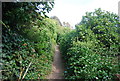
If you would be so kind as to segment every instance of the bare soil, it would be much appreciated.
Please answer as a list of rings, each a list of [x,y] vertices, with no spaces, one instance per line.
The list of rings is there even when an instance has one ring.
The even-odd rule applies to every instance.
[[[55,52],[54,59],[52,66],[52,70],[51,74],[50,74],[45,78],[50,79],[64,79],[64,67],[61,53],[60,52],[58,44],[55,48]]]

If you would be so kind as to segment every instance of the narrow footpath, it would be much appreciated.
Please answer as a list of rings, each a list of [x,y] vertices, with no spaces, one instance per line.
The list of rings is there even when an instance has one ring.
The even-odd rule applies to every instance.
[[[58,44],[55,48],[55,53],[53,62],[52,66],[52,70],[51,75],[50,73],[47,77],[47,79],[64,79],[64,67],[61,53],[60,52]]]

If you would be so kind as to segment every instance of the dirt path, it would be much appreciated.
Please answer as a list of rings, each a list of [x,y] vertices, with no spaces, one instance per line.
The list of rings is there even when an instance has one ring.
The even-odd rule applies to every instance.
[[[51,74],[47,76],[47,79],[64,79],[63,72],[64,72],[64,68],[63,63],[62,56],[59,50],[59,46],[57,45],[55,49],[54,61],[53,62],[52,66],[52,70]]]

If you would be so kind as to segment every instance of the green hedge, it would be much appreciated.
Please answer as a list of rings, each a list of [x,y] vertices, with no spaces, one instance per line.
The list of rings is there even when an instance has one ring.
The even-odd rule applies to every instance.
[[[86,78],[86,80],[90,79],[92,80],[97,79],[102,80],[113,79],[114,74],[118,72],[119,69],[117,65],[114,65],[116,62],[113,61],[114,58],[112,57],[108,57],[102,56],[92,51],[88,45],[87,44],[87,43],[76,42],[76,44],[75,42],[71,48],[69,48],[69,50],[66,55],[67,59],[67,62],[65,63],[66,65],[66,69],[65,73],[66,79],[81,79],[85,80]]]
[[[2,73],[3,79],[11,79],[9,80],[18,79],[23,79],[21,78],[28,79],[44,79],[48,73],[49,74],[51,71],[51,67],[53,59],[54,49],[54,48],[56,44],[57,35],[56,32],[56,28],[57,24],[52,20],[48,18],[47,19],[46,13],[52,10],[53,6],[54,6],[54,2],[37,2],[39,3],[31,2],[22,3],[16,2],[13,2],[9,3],[4,3],[2,4],[3,10],[3,29],[2,27],[3,32],[2,36],[3,50],[2,48],[3,56],[2,63],[4,64],[2,67]],[[41,9],[41,11],[37,13],[36,10],[38,10]],[[44,7],[39,6],[39,8],[36,6],[41,5]]]
[[[46,75],[50,73],[51,71],[51,67],[53,59],[54,49],[54,48],[56,44],[56,32],[55,28],[57,25],[53,21],[49,19],[45,19],[44,21],[35,21],[36,25],[33,24],[30,26],[35,25],[29,29],[27,28],[23,30],[22,35],[21,35],[10,29],[10,27],[6,26],[7,27],[3,26],[3,36],[2,34],[3,41],[2,39],[3,47],[3,58],[2,60],[4,64],[3,69],[3,73],[2,71],[3,77],[3,79],[21,79],[24,75],[26,70],[30,63],[30,66],[28,70],[26,75],[25,75],[24,79],[44,79]],[[40,25],[43,23],[48,23],[46,24]],[[34,31],[38,30],[37,31],[37,32]],[[39,27],[36,27],[37,26]]]
[[[64,59],[65,61],[65,68],[66,66],[65,77],[67,79],[74,79],[93,80],[109,80],[114,79],[116,78],[115,74],[120,73],[119,67],[118,57],[117,57],[120,53],[120,42],[120,37],[119,39],[120,34],[118,30],[120,29],[119,24],[118,16],[115,14],[104,11],[100,10],[102,9],[98,9],[94,11],[96,12],[87,12],[80,23],[76,25],[76,29],[70,32],[65,34],[61,37],[60,46],[61,51]]]

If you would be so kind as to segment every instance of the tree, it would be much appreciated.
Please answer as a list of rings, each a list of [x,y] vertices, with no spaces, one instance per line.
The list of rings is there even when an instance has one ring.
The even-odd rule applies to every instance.
[[[25,24],[27,24],[29,20],[34,21],[37,19],[41,19],[40,20],[44,19],[44,17],[47,17],[46,13],[47,13],[52,10],[52,9],[54,6],[54,2],[4,2],[2,3],[2,7],[3,13],[2,11],[3,17],[3,19],[2,17],[4,23],[8,25],[13,29],[15,30],[19,30],[21,29],[20,25],[24,23]]]
[[[83,16],[82,21],[78,24],[81,25],[83,24],[86,25],[87,28],[91,28],[92,29],[97,26],[99,25],[102,26],[102,25],[112,27],[118,27],[119,25],[118,26],[119,22],[119,18],[116,14],[108,12],[109,11],[103,11],[99,8],[100,9],[96,9],[95,12],[86,12],[86,16]]]
[[[96,9],[95,12],[90,12],[88,13],[87,11],[86,16],[83,16],[82,20],[77,26],[76,24],[76,29],[78,32],[82,32],[83,30],[83,34],[81,35],[84,35],[86,37],[88,33],[89,35],[90,33],[85,31],[89,30],[88,29],[93,32],[93,33],[98,40],[103,44],[103,46],[110,48],[111,45],[115,43],[115,44],[119,44],[118,38],[119,39],[118,33],[119,35],[118,30],[120,30],[119,23],[120,25],[119,20],[119,18],[116,14],[108,12],[109,11],[103,11],[99,8],[100,9]],[[78,39],[80,39],[83,41],[85,38],[83,39],[81,39],[83,37],[78,36]]]
[[[58,23],[61,27],[62,25],[62,24],[60,20],[57,16],[52,16],[51,19],[55,19]]]
[[[63,22],[63,26],[66,27],[71,27],[71,25],[67,22]]]

